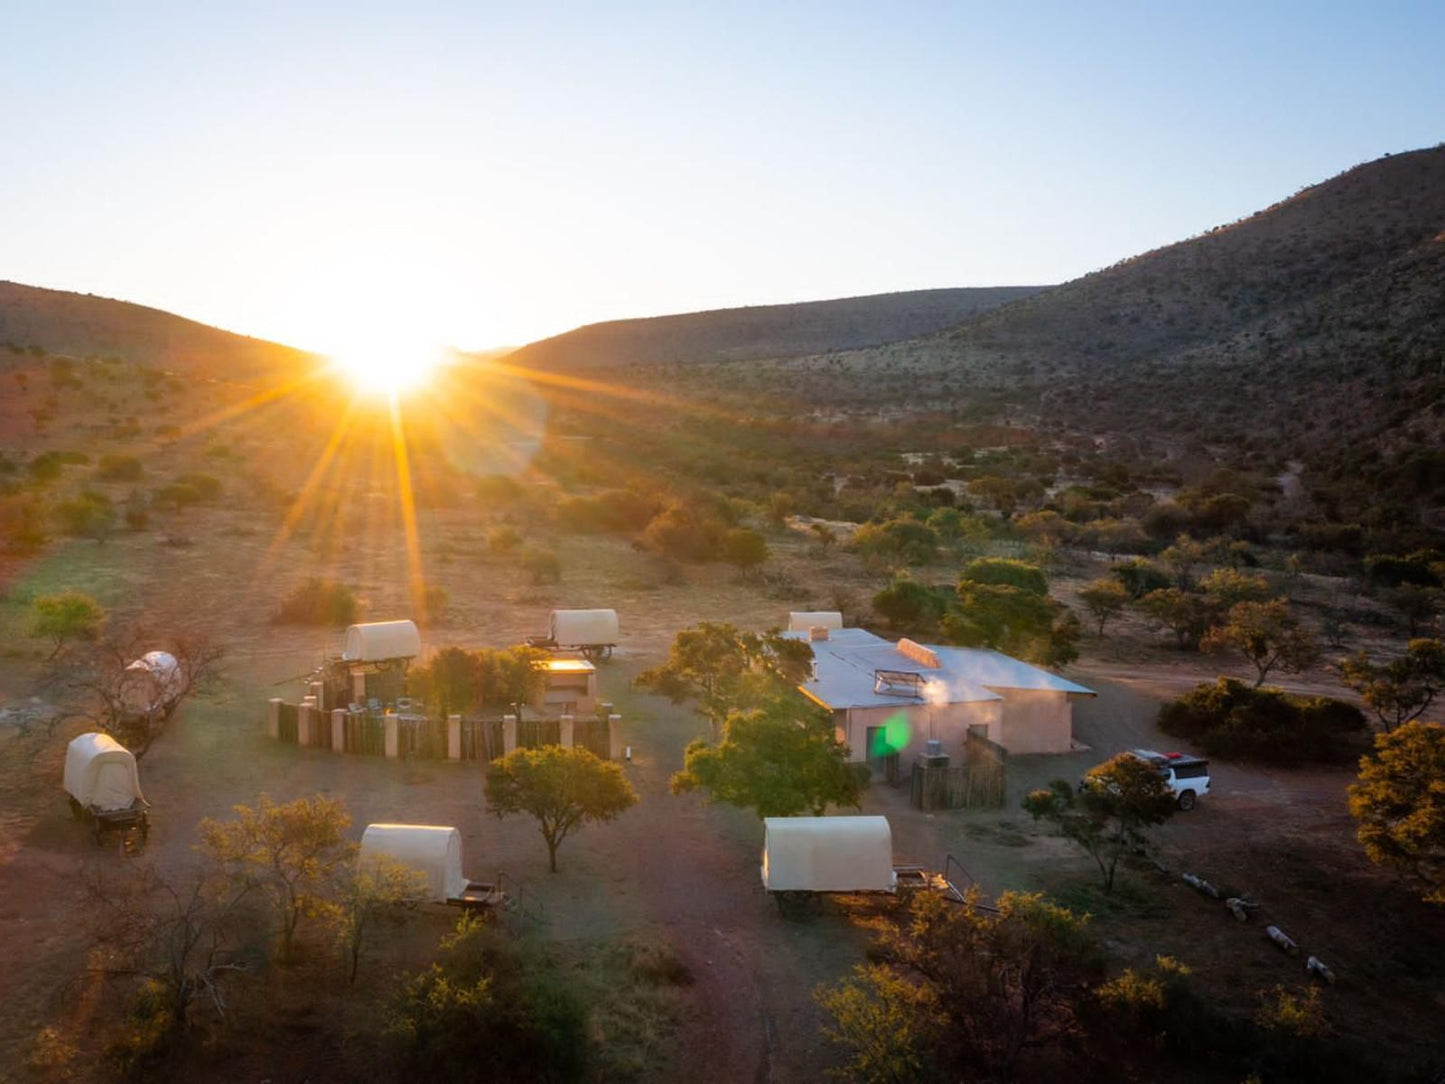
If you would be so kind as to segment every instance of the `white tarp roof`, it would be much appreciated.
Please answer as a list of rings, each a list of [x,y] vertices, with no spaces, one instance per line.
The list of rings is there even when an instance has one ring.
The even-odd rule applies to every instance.
[[[612,609],[590,609],[586,610],[552,610],[549,615],[549,626],[550,638],[559,646],[592,646],[615,645],[619,638],[619,624],[617,612]]]
[[[395,620],[351,625],[346,632],[342,659],[353,662],[371,662],[413,658],[421,653],[420,633],[412,620]]]
[[[82,805],[104,811],[130,809],[137,799],[144,801],[139,782],[137,768],[133,755],[108,734],[87,732],[73,739],[67,749],[63,778],[64,789]]]
[[[765,818],[765,837],[762,868],[763,885],[770,891],[893,891],[897,885],[892,862],[891,830],[886,816],[834,816]]]
[[[140,713],[163,709],[179,695],[183,679],[178,661],[169,652],[151,651],[128,665],[122,678],[120,693],[122,702],[128,710]]]
[[[916,674],[936,704],[1001,700],[998,690],[1015,689],[1049,691],[1077,695],[1093,695],[1093,691],[1050,672],[992,650],[929,645],[894,644],[863,629],[847,628],[831,631],[827,640],[812,641],[814,656],[814,677],[800,686],[806,694],[832,709],[875,707],[926,702],[923,695],[907,696],[878,691],[878,671]],[[807,633],[788,632],[790,638],[805,638]]]
[[[426,876],[431,899],[440,902],[459,897],[465,892],[467,883],[462,871],[462,850],[460,833],[455,827],[399,824],[371,824],[364,830],[357,862],[363,867],[379,855],[386,855],[396,862],[419,871]]]
[[[842,614],[838,611],[802,611],[789,613],[787,630],[793,632],[808,632],[811,628],[820,627],[832,630],[841,630],[843,626]]]

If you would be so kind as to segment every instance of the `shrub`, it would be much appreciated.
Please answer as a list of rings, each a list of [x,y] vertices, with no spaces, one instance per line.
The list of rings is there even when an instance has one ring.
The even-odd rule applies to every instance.
[[[351,587],[340,583],[312,578],[295,588],[282,603],[272,621],[278,623],[329,626],[348,625],[356,621],[360,607]]]
[[[478,499],[492,504],[503,505],[514,503],[522,496],[523,486],[513,478],[506,475],[493,474],[482,476],[477,480],[476,491]]]
[[[108,453],[102,456],[96,468],[95,476],[98,480],[110,482],[138,481],[143,473],[143,466],[140,459],[133,455],[125,455],[114,453]]]
[[[864,524],[854,535],[853,546],[859,552],[865,555],[884,557],[897,556],[911,564],[929,563],[937,557],[938,533],[926,524],[914,519],[901,517],[879,523]]]
[[[560,560],[554,552],[545,550],[532,550],[524,555],[521,562],[523,569],[529,573],[534,584],[556,583],[560,582],[562,569]]]
[[[102,541],[109,536],[115,525],[116,515],[110,500],[102,494],[86,491],[72,498],[58,503],[54,510],[56,518],[63,532],[69,535],[92,538]]]
[[[488,548],[492,553],[503,554],[515,551],[522,543],[522,537],[512,526],[504,525],[495,528],[489,532],[487,539]]]
[[[700,515],[693,509],[683,504],[671,504],[649,522],[643,536],[644,545],[659,555],[682,561],[699,562],[714,560],[719,556],[722,534],[722,525],[714,519]]]
[[[767,560],[769,553],[765,539],[755,531],[745,528],[734,528],[727,531],[722,540],[721,549],[723,559],[736,567],[745,576],[753,569]]]
[[[1109,570],[1109,574],[1118,580],[1124,586],[1131,600],[1137,600],[1154,591],[1172,587],[1173,581],[1168,575],[1151,562],[1139,558],[1119,563]]]
[[[1159,711],[1159,726],[1165,733],[1195,742],[1212,755],[1291,766],[1308,762],[1336,762],[1352,758],[1367,727],[1363,713],[1356,706],[1331,698],[1294,696],[1272,688],[1253,688],[1233,679],[1221,678],[1212,684],[1203,684],[1176,700],[1165,703]]]
[[[945,611],[951,600],[948,596],[904,576],[900,576],[872,597],[872,608],[893,627],[920,628],[933,625]]]
[[[1048,596],[1048,584],[1046,576],[1038,566],[1014,559],[998,558],[979,558],[968,562],[960,574],[960,579],[975,583],[1008,586],[1039,596]]]

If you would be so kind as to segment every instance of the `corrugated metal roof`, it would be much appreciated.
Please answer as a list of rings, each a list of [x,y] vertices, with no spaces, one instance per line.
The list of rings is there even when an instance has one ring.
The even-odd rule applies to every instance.
[[[877,691],[876,672],[882,670],[920,675],[926,688],[939,690],[937,704],[1002,700],[992,689],[1022,689],[1093,695],[1090,689],[993,650],[926,645],[938,655],[940,668],[925,666],[898,651],[896,645],[863,629],[851,628],[831,631],[827,640],[812,641],[815,658],[815,677],[800,688],[811,697],[832,709],[925,704],[924,696],[895,694]],[[793,638],[807,639],[807,632],[785,633]]]

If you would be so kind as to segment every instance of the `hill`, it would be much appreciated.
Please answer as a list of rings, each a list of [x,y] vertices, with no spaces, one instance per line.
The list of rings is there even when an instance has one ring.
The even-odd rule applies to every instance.
[[[0,281],[0,345],[23,350],[35,346],[51,354],[75,357],[118,357],[127,361],[209,376],[243,377],[314,364],[314,356],[287,346],[228,332],[157,309],[89,295]]]
[[[635,364],[712,361],[783,357],[865,347],[931,333],[954,325],[978,313],[1036,294],[1042,287],[999,287],[921,290],[822,301],[737,308],[590,324],[520,348],[508,359],[513,364],[547,370],[579,370]]]
[[[771,383],[797,395],[780,409],[870,413],[950,409],[974,420],[1001,419],[1115,441],[1143,460],[1161,462],[1187,455],[1275,471],[1296,458],[1310,465],[1315,482],[1356,489],[1359,505],[1368,486],[1397,497],[1400,503],[1374,502],[1391,514],[1418,516],[1417,504],[1445,505],[1445,258],[1445,151],[1445,146],[1382,158],[1310,187],[1252,216],[971,318],[953,329],[878,348],[773,362]]]

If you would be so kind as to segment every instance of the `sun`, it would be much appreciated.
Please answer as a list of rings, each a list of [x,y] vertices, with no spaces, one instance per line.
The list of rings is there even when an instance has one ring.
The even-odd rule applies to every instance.
[[[347,378],[359,394],[395,399],[422,389],[428,385],[443,360],[443,351],[437,346],[412,343],[382,343],[373,341],[347,347],[330,355],[333,369]]]

